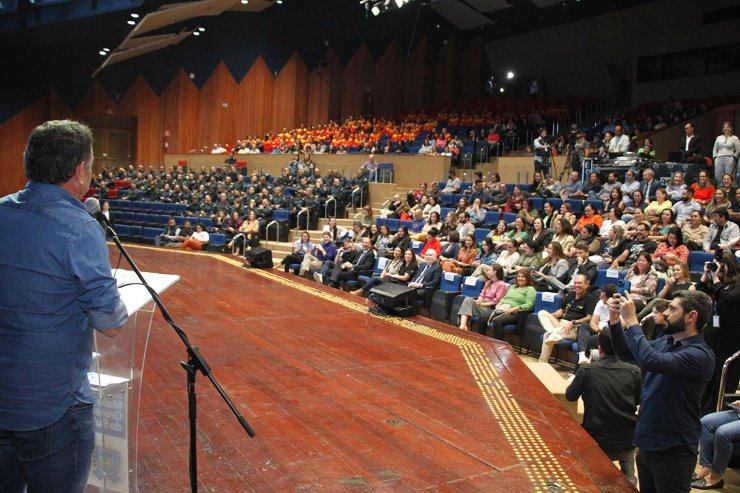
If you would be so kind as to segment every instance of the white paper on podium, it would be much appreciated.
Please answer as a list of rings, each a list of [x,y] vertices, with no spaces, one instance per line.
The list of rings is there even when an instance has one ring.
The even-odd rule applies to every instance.
[[[127,308],[128,314],[131,315],[136,312],[152,299],[148,290],[141,284],[139,279],[133,271],[112,269],[112,272],[116,279],[120,294]],[[158,273],[142,272],[143,277],[154,290],[158,294],[162,292],[177,282],[181,277],[177,275],[164,274]]]

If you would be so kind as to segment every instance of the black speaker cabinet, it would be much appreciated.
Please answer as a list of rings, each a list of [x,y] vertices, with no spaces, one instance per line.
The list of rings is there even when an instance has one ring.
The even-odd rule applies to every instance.
[[[245,261],[252,267],[268,269],[273,267],[272,251],[268,249],[260,247],[256,247],[245,251]]]
[[[418,312],[417,293],[416,289],[411,288],[404,284],[385,282],[370,290],[372,297],[381,307],[398,315],[403,317],[416,315]]]

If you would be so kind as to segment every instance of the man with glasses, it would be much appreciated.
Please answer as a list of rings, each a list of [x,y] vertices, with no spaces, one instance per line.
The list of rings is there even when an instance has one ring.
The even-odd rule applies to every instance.
[[[638,224],[635,230],[635,238],[632,242],[628,243],[623,253],[613,261],[611,268],[619,268],[622,264],[625,269],[629,269],[633,262],[635,262],[639,254],[644,251],[651,254],[655,252],[657,245],[655,241],[648,239],[650,227],[646,221]]]

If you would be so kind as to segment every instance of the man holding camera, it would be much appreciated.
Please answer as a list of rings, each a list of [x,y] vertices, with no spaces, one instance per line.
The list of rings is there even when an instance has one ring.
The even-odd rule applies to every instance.
[[[533,146],[534,150],[534,164],[535,172],[541,172],[544,177],[550,175],[550,168],[551,164],[550,160],[551,154],[551,148],[548,142],[547,136],[548,134],[547,129],[542,128],[540,132],[540,136],[534,140]]]
[[[700,423],[702,395],[714,372],[715,356],[704,340],[701,332],[711,318],[712,299],[701,291],[678,291],[665,311],[668,322],[664,336],[652,341],[646,339],[637,318],[635,305],[629,294],[615,294],[609,302],[610,314],[610,331],[615,352],[622,360],[634,359],[645,375],[639,413],[633,444],[638,447],[637,466],[641,493],[664,491],[690,491],[692,476],[696,463],[701,427]],[[620,314],[627,328],[623,329]]]

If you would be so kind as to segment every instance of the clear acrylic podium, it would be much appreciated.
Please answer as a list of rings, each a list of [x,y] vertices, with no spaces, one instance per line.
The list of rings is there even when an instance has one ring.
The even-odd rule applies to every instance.
[[[121,296],[129,312],[129,319],[117,336],[111,339],[95,331],[93,361],[87,377],[97,400],[94,410],[96,426],[96,442],[87,488],[89,492],[115,492],[126,493],[138,491],[137,482],[137,442],[141,385],[147,347],[155,305],[147,289],[142,285],[134,272],[126,270],[114,271]],[[161,293],[179,280],[179,276],[144,272],[143,276],[156,293]]]

